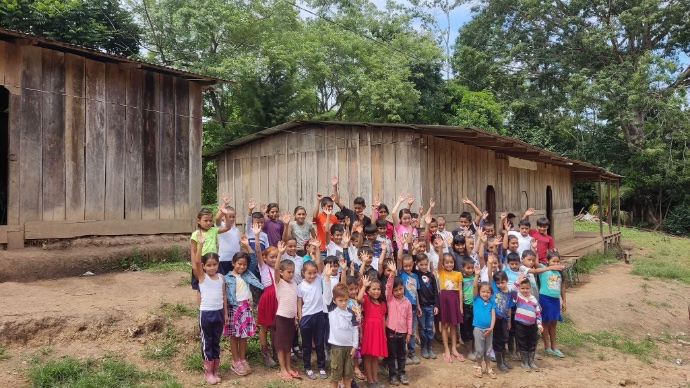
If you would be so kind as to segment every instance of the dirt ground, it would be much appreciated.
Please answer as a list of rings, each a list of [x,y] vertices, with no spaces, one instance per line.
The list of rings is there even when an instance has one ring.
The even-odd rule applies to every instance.
[[[11,357],[0,362],[0,387],[27,387],[26,371],[31,357],[41,353],[46,358],[68,355],[82,359],[100,357],[107,353],[126,359],[144,370],[167,369],[186,387],[201,386],[202,374],[185,370],[182,361],[188,352],[197,352],[196,318],[184,316],[175,318],[174,323],[178,336],[186,340],[175,357],[164,362],[143,358],[144,348],[162,334],[165,325],[160,310],[161,303],[179,303],[193,307],[194,295],[188,285],[181,284],[181,279],[189,275],[178,272],[153,273],[147,272],[127,272],[24,283],[14,282],[0,283],[0,343]],[[448,364],[439,359],[407,367],[411,387],[583,387],[630,386],[687,387],[690,383],[690,348],[672,339],[666,342],[658,341],[659,353],[651,364],[609,348],[596,347],[595,351],[562,347],[568,356],[564,359],[547,358],[537,363],[543,368],[541,373],[525,373],[517,368],[495,380],[473,378],[471,362]],[[630,267],[620,262],[602,268],[577,287],[568,289],[568,313],[579,331],[594,332],[604,330],[626,333],[636,339],[649,334],[656,337],[690,332],[687,310],[689,286],[674,282],[666,282],[654,279],[646,280],[629,274]],[[275,387],[282,386],[273,370],[257,366],[249,377],[241,378],[228,371],[224,373],[222,386]],[[296,385],[307,387],[325,387],[325,381],[302,381]],[[441,354],[441,345],[435,344],[437,353]],[[682,365],[676,365],[676,358],[682,359]]]

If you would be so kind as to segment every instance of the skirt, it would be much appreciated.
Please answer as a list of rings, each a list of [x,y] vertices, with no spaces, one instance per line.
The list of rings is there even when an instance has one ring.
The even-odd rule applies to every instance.
[[[259,325],[268,327],[273,326],[275,320],[278,304],[274,285],[271,285],[265,288],[260,298],[257,310],[257,322]]]
[[[292,349],[296,326],[295,322],[295,318],[289,318],[276,315],[275,318],[275,335],[271,338],[273,345],[276,350],[289,351]]]
[[[440,309],[439,307],[440,322],[442,323],[455,325],[463,323],[463,317],[459,307],[460,299],[458,290],[441,290],[439,297]]]
[[[539,303],[541,307],[541,316],[543,322],[558,321],[564,321],[561,315],[560,302],[560,298],[556,298],[540,294],[539,297]]]
[[[240,302],[240,305],[229,305],[229,315],[230,321],[228,324],[228,329],[225,333],[226,336],[231,336],[239,338],[248,338],[253,336],[256,331],[256,327],[251,307],[248,300]]]

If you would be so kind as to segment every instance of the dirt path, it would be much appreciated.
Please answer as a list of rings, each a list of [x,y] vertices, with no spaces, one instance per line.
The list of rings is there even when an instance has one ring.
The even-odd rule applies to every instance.
[[[155,361],[143,357],[143,349],[159,336],[164,326],[160,311],[161,303],[193,305],[193,295],[188,285],[179,285],[180,280],[189,275],[175,272],[161,273],[132,272],[26,283],[0,283],[0,342],[11,357],[0,362],[0,387],[18,387],[27,385],[25,374],[30,356],[44,354],[43,358],[71,355],[78,358],[99,357],[108,352],[124,358],[143,369],[164,369],[175,375],[184,386],[197,386],[201,383],[200,374],[183,369],[183,360],[188,353],[198,351],[195,336],[196,318],[183,316],[175,318],[175,328],[182,341],[178,355],[167,361]],[[631,355],[625,355],[608,348],[597,348],[595,353],[585,349],[563,349],[572,355],[564,360],[549,358],[539,362],[544,372],[527,374],[517,369],[494,380],[473,378],[470,362],[447,364],[440,359],[407,368],[412,387],[518,387],[595,387],[616,386],[625,379],[626,385],[670,387],[687,386],[690,382],[689,349],[659,342],[659,358],[650,365]],[[655,280],[645,280],[628,274],[630,268],[621,263],[604,267],[590,278],[589,283],[568,290],[569,314],[580,331],[623,330],[635,337],[682,331],[689,332],[688,319],[684,314],[689,286]],[[223,386],[268,387],[284,386],[278,382],[273,370],[257,367],[250,378],[239,378],[226,371]],[[306,387],[325,386],[323,381],[304,381],[298,385]],[[680,366],[675,364],[675,358],[682,358],[685,363]],[[442,353],[437,343],[436,352]]]

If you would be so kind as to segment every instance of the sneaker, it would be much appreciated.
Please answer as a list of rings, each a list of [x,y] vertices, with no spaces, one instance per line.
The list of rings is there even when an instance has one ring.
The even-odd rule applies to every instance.
[[[308,378],[312,380],[318,379],[315,373],[311,370],[305,370],[305,373]]]
[[[430,357],[428,350],[425,348],[424,347],[421,351],[421,354],[422,358],[427,359],[431,358]]]
[[[300,360],[303,357],[301,349],[298,347],[294,347],[293,346],[292,351]]]
[[[554,351],[550,348],[548,348],[544,350],[544,355],[547,356],[554,356],[556,355]]]
[[[409,356],[407,357],[406,357],[405,361],[405,365],[413,365],[413,361]]]
[[[319,373],[320,378],[323,379],[327,379],[328,377],[328,376],[325,370],[320,370]]]
[[[397,376],[393,375],[395,376],[391,376],[389,380],[389,384],[392,386],[399,386],[400,384],[400,382]]]
[[[419,358],[416,354],[413,354],[410,359],[411,360],[411,364],[414,365],[420,364],[421,360]]]
[[[554,355],[560,358],[565,358],[565,355],[558,349],[552,351]]]
[[[291,355],[290,356],[291,362],[295,362],[299,361],[299,360],[298,356],[293,352],[295,351],[291,351]]]
[[[247,372],[241,362],[233,362],[231,365],[231,370],[240,376],[246,376],[247,374]]]
[[[493,349],[491,349],[490,353],[490,357],[492,362],[496,362],[496,358],[495,353]]]
[[[409,383],[409,382],[405,374],[401,374],[400,377],[400,382],[404,385],[408,385]]]
[[[382,383],[378,381],[375,382],[378,387],[379,388],[386,388],[385,384]]]
[[[247,372],[247,373],[251,373],[251,368],[247,360],[245,359],[246,360],[241,360],[242,365]]]
[[[429,356],[430,358],[435,360],[436,358],[437,360],[437,355],[435,353],[430,346],[428,349]]]

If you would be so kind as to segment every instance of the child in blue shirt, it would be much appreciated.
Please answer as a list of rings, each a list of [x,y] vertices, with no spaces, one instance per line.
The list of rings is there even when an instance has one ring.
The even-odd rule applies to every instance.
[[[506,258],[507,264],[503,267],[508,279],[508,288],[511,292],[517,293],[518,291],[515,285],[519,276],[519,271],[521,262],[520,257],[517,253],[509,253]],[[504,359],[512,358],[514,360],[518,360],[520,359],[517,353],[517,347],[514,328],[515,326],[515,318],[516,307],[513,305],[511,317],[511,324],[509,325],[508,350],[508,355],[504,355]],[[504,363],[509,367],[508,363]]]
[[[403,282],[404,290],[404,295],[410,302],[412,306],[412,312],[418,316],[421,315],[421,308],[418,303],[418,290],[420,286],[419,278],[413,271],[415,265],[413,256],[408,254],[402,254],[401,265],[402,269],[399,274],[399,275]],[[411,334],[409,342],[408,340],[407,364],[419,364],[420,360],[415,353],[415,341],[414,334]],[[417,324],[417,319],[413,319],[412,333],[417,333],[416,332]]]
[[[493,333],[493,348],[495,355],[498,369],[502,372],[506,372],[513,367],[508,362],[505,351],[505,346],[509,338],[509,332],[511,325],[512,309],[515,305],[514,298],[516,291],[511,290],[508,286],[508,277],[505,271],[499,271],[494,273],[491,285],[494,296],[495,310],[496,315]]]
[[[486,367],[486,373],[493,379],[497,378],[496,373],[492,370],[490,354],[492,348],[493,336],[493,331],[496,319],[496,305],[492,293],[492,288],[490,284],[485,282],[479,282],[480,274],[480,266],[475,266],[475,273],[473,293],[473,330],[476,360],[477,364],[474,373],[475,377],[481,378],[483,374],[482,365],[482,360],[484,360]]]

